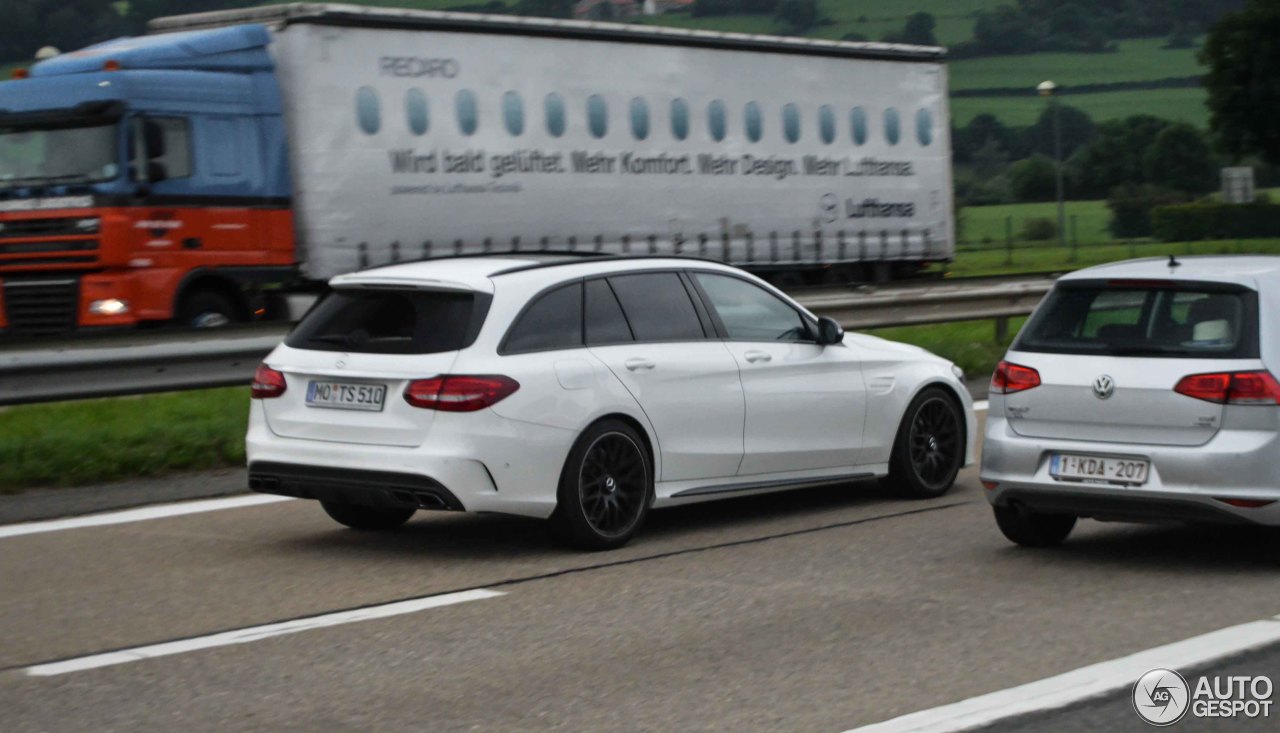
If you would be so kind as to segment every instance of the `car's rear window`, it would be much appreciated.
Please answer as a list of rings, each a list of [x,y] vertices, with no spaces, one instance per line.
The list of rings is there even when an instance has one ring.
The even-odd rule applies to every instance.
[[[411,290],[345,289],[330,292],[308,313],[286,339],[287,346],[301,349],[363,353],[402,354],[423,354],[460,350],[473,342],[485,317],[491,297],[480,293],[442,292]]]
[[[1256,292],[1232,285],[1175,281],[1074,281],[1057,285],[1023,329],[1013,348],[1017,351],[1169,357],[1224,358],[1256,358],[1258,353]]]

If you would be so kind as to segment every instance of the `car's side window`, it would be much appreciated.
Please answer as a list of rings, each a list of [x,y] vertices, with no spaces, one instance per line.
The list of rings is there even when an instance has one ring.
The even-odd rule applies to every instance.
[[[692,273],[706,294],[730,339],[754,341],[802,341],[811,340],[809,329],[798,311],[777,296],[754,284],[738,278],[708,273]]]
[[[679,275],[673,272],[659,272],[616,276],[608,278],[637,341],[679,341],[705,338],[701,323],[694,305]]]
[[[634,337],[621,308],[608,282],[602,278],[588,281],[585,285],[585,332],[587,345],[603,345],[632,342]]]
[[[538,296],[518,318],[508,334],[501,353],[510,354],[581,347],[583,342],[582,301],[582,283],[576,282],[555,289]]]

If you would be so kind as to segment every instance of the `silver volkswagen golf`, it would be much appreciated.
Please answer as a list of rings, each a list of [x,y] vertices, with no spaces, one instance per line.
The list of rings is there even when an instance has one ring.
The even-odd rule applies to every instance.
[[[1014,543],[1033,546],[1055,545],[1065,539],[1079,518],[1144,521],[1173,520],[1280,525],[1280,384],[1274,375],[1280,367],[1280,257],[1191,257],[1129,261],[1084,269],[1062,277],[1033,314],[993,375],[980,475],[1000,529]]]

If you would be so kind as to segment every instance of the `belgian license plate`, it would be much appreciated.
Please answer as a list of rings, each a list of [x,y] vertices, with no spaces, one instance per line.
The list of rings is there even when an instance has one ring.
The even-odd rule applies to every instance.
[[[1070,454],[1055,454],[1051,456],[1050,473],[1056,479],[1078,481],[1091,481],[1137,485],[1144,484],[1148,478],[1149,462],[1145,460]]]
[[[387,389],[386,385],[360,384],[312,380],[308,383],[306,398],[306,404],[311,407],[372,411],[382,411]]]

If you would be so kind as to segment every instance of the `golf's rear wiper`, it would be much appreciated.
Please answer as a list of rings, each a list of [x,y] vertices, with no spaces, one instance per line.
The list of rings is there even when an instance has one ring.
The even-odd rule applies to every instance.
[[[1152,345],[1117,345],[1104,347],[1105,353],[1110,355],[1125,356],[1131,356],[1173,353],[1174,350],[1166,346]]]

